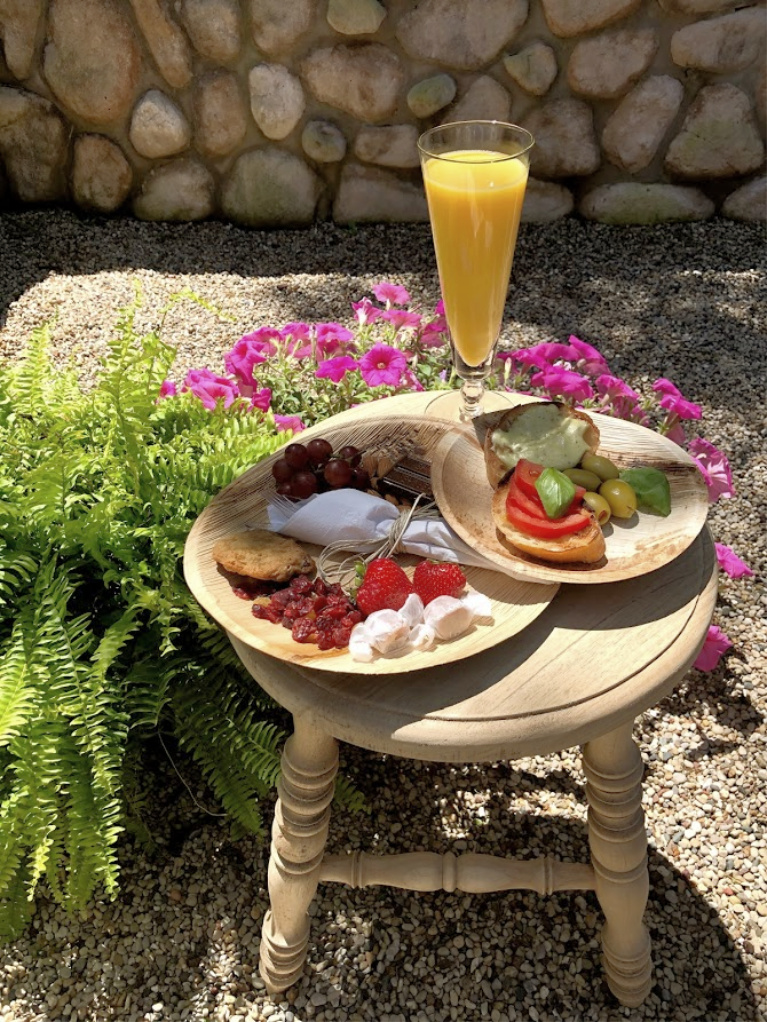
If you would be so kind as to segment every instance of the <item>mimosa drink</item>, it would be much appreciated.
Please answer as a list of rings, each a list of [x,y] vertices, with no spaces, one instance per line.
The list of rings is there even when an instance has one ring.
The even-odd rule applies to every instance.
[[[528,176],[527,162],[500,152],[463,149],[424,158],[422,166],[442,293],[452,342],[460,358],[470,367],[482,366],[491,354],[499,335]]]

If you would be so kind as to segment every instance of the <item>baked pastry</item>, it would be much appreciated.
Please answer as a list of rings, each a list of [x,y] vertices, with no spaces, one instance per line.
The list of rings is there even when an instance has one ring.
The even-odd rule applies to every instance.
[[[236,574],[263,581],[286,582],[295,575],[313,573],[315,569],[315,561],[295,540],[267,530],[254,529],[224,537],[216,541],[212,549],[212,557],[225,570]]]

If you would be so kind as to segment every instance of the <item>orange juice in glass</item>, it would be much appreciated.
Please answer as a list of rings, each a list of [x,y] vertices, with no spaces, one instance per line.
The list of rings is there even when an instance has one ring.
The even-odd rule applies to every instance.
[[[444,125],[427,131],[419,140],[419,150],[445,312],[450,334],[455,371],[462,381],[460,417],[466,421],[481,413],[484,383],[491,369],[500,330],[526,187],[532,136],[518,126],[492,121],[470,121]]]

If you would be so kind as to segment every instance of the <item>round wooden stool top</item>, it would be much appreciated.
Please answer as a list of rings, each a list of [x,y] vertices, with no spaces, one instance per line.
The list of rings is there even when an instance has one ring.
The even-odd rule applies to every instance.
[[[412,758],[448,762],[480,762],[546,753],[584,743],[615,728],[654,704],[674,687],[693,663],[704,640],[716,601],[716,559],[711,538],[706,528],[681,556],[651,573],[619,582],[590,585],[562,585],[545,611],[520,634],[492,648],[450,665],[386,675],[330,673],[289,664],[256,650],[230,634],[235,649],[249,672],[272,697],[294,714],[308,714],[320,728],[340,739],[368,749]],[[383,409],[410,414],[423,410],[432,395],[409,395],[377,403],[377,415]],[[186,578],[199,577],[195,569],[197,546],[192,534],[185,555]],[[364,406],[343,416],[364,414]]]

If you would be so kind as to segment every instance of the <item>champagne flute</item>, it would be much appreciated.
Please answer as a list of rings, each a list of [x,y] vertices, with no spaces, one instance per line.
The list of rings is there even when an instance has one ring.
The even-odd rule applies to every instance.
[[[535,140],[524,128],[502,122],[477,120],[445,124],[428,130],[419,138],[418,145],[441,288],[455,370],[462,382],[459,416],[462,421],[469,421],[482,413],[486,379],[490,374],[498,342],[528,176],[530,150]],[[454,405],[450,394],[434,400],[428,412],[442,415],[439,404]]]

